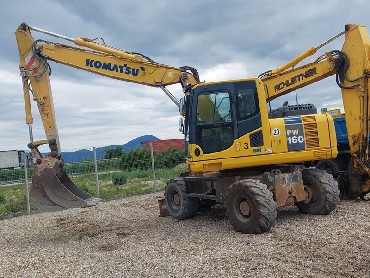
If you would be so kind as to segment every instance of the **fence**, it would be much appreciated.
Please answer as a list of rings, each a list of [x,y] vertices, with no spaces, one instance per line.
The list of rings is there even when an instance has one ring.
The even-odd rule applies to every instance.
[[[157,191],[156,173],[158,178],[171,178],[171,175],[178,175],[178,173],[164,173],[161,169],[167,166],[171,167],[181,162],[181,158],[184,159],[183,152],[169,154],[167,159],[164,155],[153,153],[153,148],[150,150],[136,150],[126,153],[102,152],[101,149],[94,148],[82,150],[62,152],[62,156],[65,163],[64,169],[72,180],[82,189],[88,192],[93,196],[107,198],[114,197],[122,191],[126,194],[130,195],[134,194],[137,189],[131,189],[132,193],[118,183],[112,188],[107,187],[115,182],[114,175],[120,173],[125,172],[125,176],[124,180],[128,178],[137,182],[144,183],[144,192]],[[0,187],[25,184],[26,192],[28,192],[28,184],[33,174],[33,169],[28,163],[22,164],[23,168],[11,169],[4,169],[0,170]],[[29,210],[28,193],[26,194],[28,212]],[[26,159],[30,156],[26,155]]]

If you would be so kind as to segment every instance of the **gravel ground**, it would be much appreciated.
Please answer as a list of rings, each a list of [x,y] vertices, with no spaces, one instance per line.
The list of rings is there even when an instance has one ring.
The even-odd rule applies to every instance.
[[[163,192],[102,203],[94,207],[17,217],[0,221],[0,277],[370,277],[370,202],[358,201],[342,201],[335,212],[327,216],[302,215],[293,207],[279,210],[277,222],[270,232],[260,235],[245,235],[234,232],[225,215],[225,211],[221,207],[199,212],[192,220],[177,221],[169,217],[159,217],[157,199],[162,198]]]

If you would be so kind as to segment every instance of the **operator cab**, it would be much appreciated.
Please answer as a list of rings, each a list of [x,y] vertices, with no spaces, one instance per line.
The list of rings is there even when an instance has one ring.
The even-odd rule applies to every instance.
[[[194,89],[190,98],[190,108],[188,121],[189,129],[189,144],[197,145],[200,149],[195,151],[195,155],[202,153],[208,154],[225,150],[231,147],[235,140],[248,133],[261,128],[261,116],[257,88],[255,80],[243,80],[239,81],[233,81],[227,82],[202,84]],[[262,131],[260,131],[252,144],[255,147],[263,145]]]
[[[311,114],[315,110],[310,106],[299,107],[307,113],[300,111],[287,111],[283,109],[273,112],[282,117],[269,119],[266,102],[268,95],[264,85],[259,78],[209,83],[203,83],[194,87],[191,93],[187,98],[184,129],[187,149],[187,162],[191,172],[208,172],[266,165],[294,163],[331,158],[335,156],[337,152],[334,125],[332,119],[322,114]]]

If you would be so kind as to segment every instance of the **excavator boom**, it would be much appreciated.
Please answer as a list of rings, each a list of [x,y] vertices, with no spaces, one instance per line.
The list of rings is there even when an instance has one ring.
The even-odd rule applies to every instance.
[[[156,63],[148,57],[138,53],[132,53],[94,42],[86,38],[70,38],[21,23],[16,32],[16,36],[20,58],[19,65],[23,83],[26,117],[26,122],[29,126],[30,134],[30,141],[29,146],[34,156],[37,160],[31,186],[30,195],[32,201],[38,208],[44,211],[52,211],[67,208],[88,206],[97,202],[89,194],[81,190],[73,183],[64,170],[64,164],[62,159],[49,76],[51,72],[49,62],[52,61],[114,79],[161,88],[178,107],[179,104],[177,100],[164,86],[178,83],[182,85],[184,92],[188,90],[200,81],[196,70],[188,66],[177,68]],[[34,141],[32,133],[31,94],[33,99],[37,104],[44,128],[47,140]],[[43,40],[35,40],[32,36],[31,31],[41,32],[45,34],[72,42],[74,46],[51,42]],[[39,152],[38,147],[48,143],[51,152],[46,158]]]
[[[348,191],[345,195],[354,196],[360,196],[370,192],[369,130],[369,118],[370,106],[369,102],[370,94],[369,87],[370,83],[369,79],[370,73],[370,41],[366,27],[352,24],[345,25],[345,30],[318,47],[319,48],[342,35],[346,35],[341,52],[337,50],[328,52],[321,56],[312,63],[308,63],[298,67],[294,67],[299,62],[313,54],[316,53],[316,48],[312,48],[285,65],[273,71],[269,71],[261,75],[261,80],[265,83],[267,94],[266,100],[269,101],[332,75],[336,75],[336,81],[342,92],[342,97],[346,118],[346,122],[348,133],[348,138],[352,164],[349,170],[348,177]]]

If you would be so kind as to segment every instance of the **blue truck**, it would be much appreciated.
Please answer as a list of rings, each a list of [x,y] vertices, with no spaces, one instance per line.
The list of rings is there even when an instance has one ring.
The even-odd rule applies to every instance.
[[[331,173],[335,178],[339,178],[341,174],[347,171],[351,158],[349,147],[348,137],[345,118],[344,115],[340,117],[334,118],[334,123],[336,132],[338,151],[338,156],[332,159],[324,160],[319,161],[316,165],[316,167],[327,171]]]

